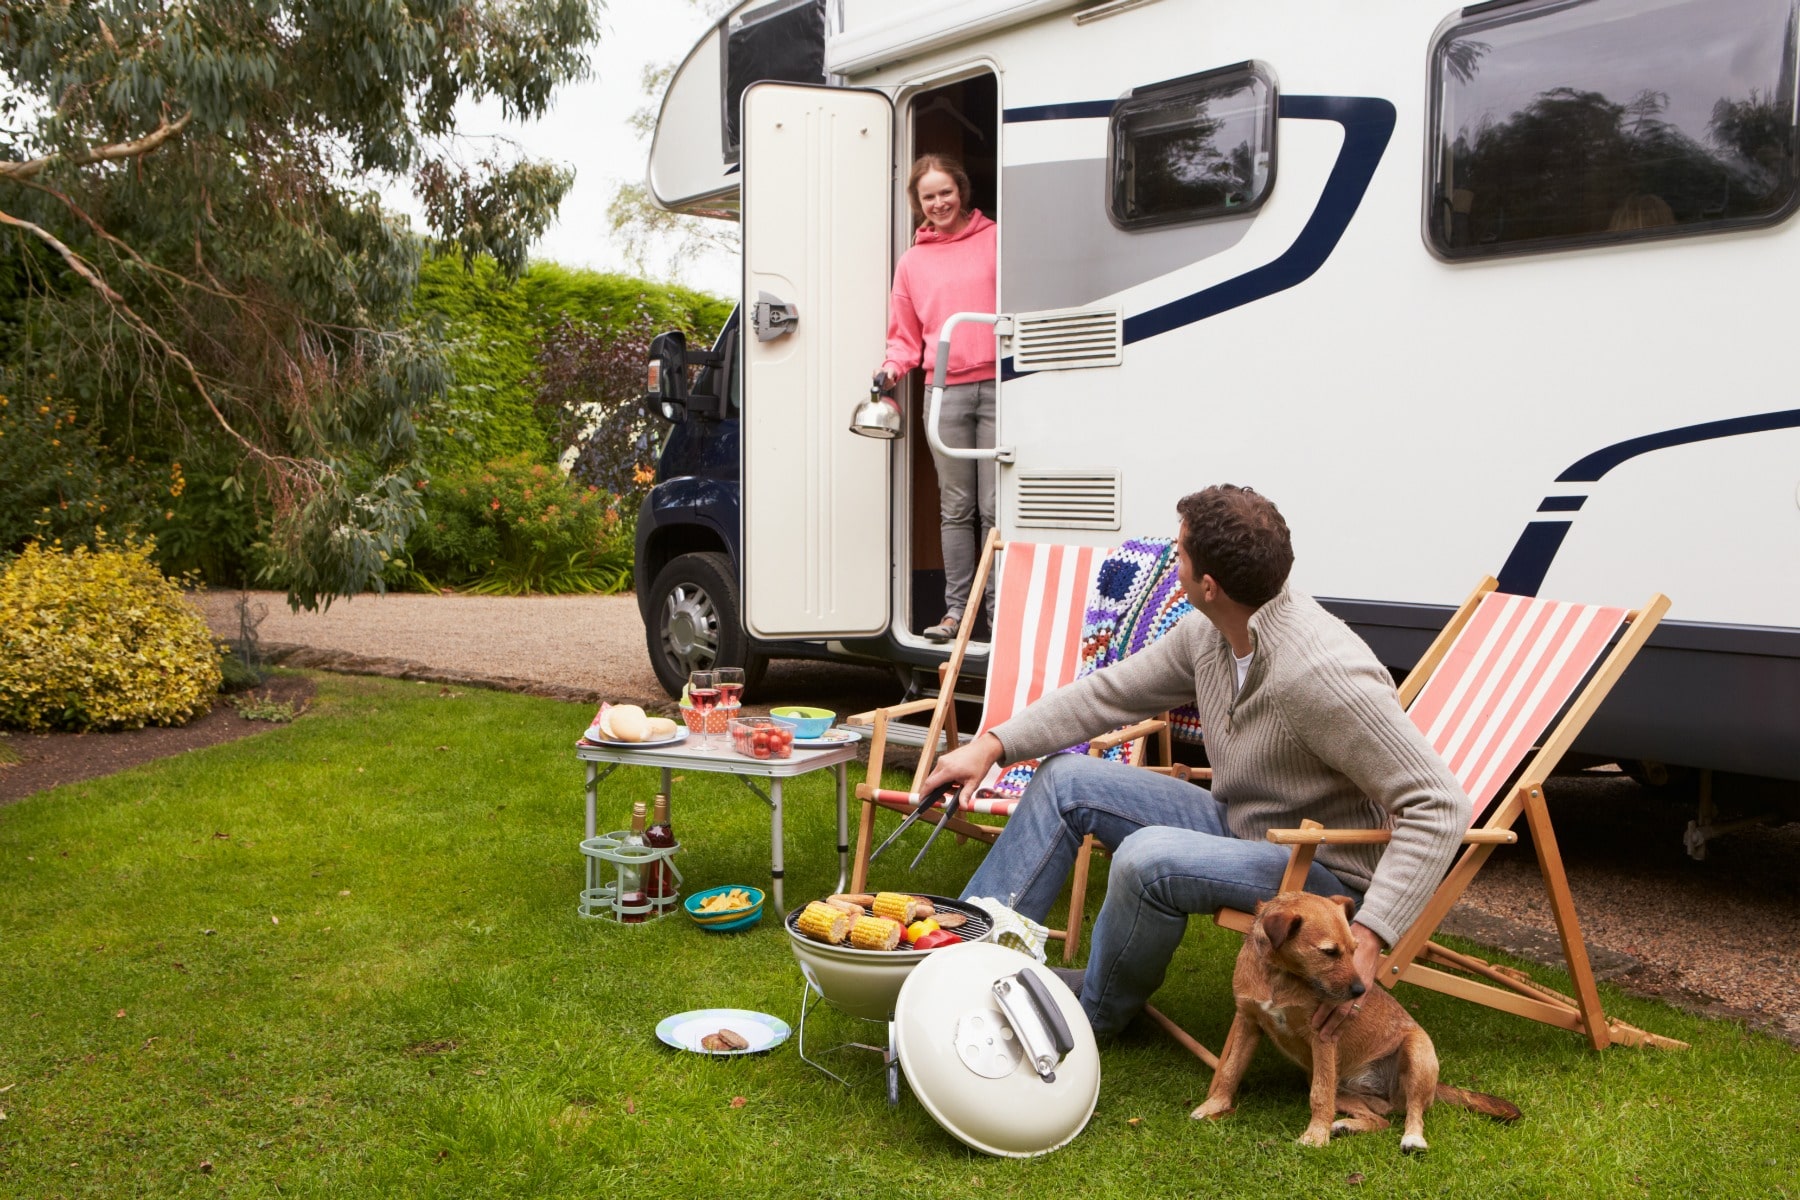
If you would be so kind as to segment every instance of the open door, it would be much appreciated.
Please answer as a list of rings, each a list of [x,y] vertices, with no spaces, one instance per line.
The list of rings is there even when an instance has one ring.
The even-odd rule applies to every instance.
[[[741,127],[743,148],[742,503],[745,625],[759,639],[874,636],[889,625],[892,590],[890,444],[850,433],[849,417],[882,359],[886,327],[892,188],[892,106],[880,91],[756,83],[744,92]]]

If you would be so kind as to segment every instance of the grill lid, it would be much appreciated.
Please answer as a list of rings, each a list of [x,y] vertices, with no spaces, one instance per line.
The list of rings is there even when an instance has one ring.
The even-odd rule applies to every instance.
[[[1100,1085],[1100,1064],[1096,1041],[1077,997],[1046,968],[1021,952],[980,941],[932,951],[910,972],[898,995],[893,1030],[895,1049],[912,1091],[941,1126],[968,1146],[999,1157],[1032,1157],[1058,1149],[1079,1134],[1094,1112]]]

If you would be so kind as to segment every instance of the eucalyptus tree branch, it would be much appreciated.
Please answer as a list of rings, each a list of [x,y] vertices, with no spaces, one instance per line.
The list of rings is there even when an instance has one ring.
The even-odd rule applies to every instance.
[[[32,178],[63,157],[74,166],[139,157],[153,151],[185,128],[192,119],[191,109],[173,122],[164,119],[154,131],[137,140],[89,148],[69,155],[52,154],[29,160],[14,162],[0,162],[0,179],[23,180]]]

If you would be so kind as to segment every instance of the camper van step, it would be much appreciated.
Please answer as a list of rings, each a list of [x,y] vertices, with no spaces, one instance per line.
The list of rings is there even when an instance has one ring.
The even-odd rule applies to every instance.
[[[928,731],[927,727],[911,725],[900,721],[891,721],[887,727],[887,743],[923,749]],[[958,744],[966,744],[970,739],[969,734],[959,734]],[[946,736],[940,733],[940,741]]]

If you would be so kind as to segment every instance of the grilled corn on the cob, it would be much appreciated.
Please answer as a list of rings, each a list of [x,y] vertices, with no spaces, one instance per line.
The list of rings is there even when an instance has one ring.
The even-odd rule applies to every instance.
[[[893,920],[881,917],[863,917],[855,920],[850,931],[850,942],[854,948],[869,950],[894,950],[901,939],[901,926]]]
[[[917,917],[917,900],[910,895],[890,892],[882,892],[875,895],[872,907],[872,911],[875,916],[889,919],[897,922],[903,926],[910,925]]]
[[[852,918],[844,912],[828,904],[816,901],[808,904],[796,921],[796,929],[807,937],[834,945],[842,943],[849,932]]]

